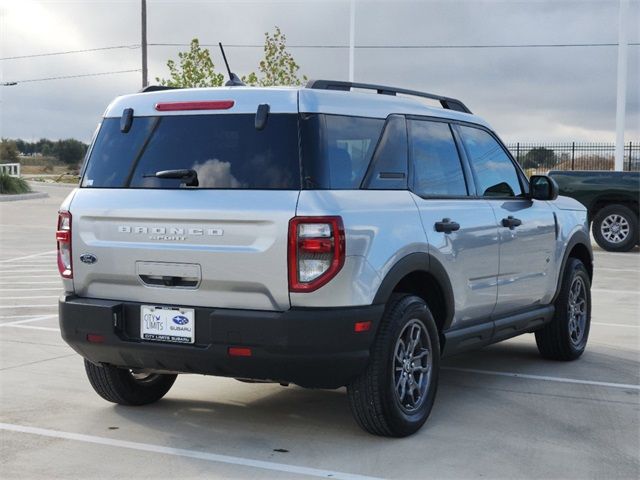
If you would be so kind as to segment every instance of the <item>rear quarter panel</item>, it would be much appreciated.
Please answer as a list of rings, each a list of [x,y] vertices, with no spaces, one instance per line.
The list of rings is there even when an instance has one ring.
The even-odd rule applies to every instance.
[[[300,216],[317,215],[339,215],[343,218],[346,240],[346,260],[344,266],[337,276],[324,286],[314,292],[290,294],[291,306],[304,307],[320,307],[368,305],[372,303],[382,280],[397,261],[408,254],[418,252],[428,252],[428,247],[417,208],[408,191],[342,190],[304,190],[300,195],[296,214]]]

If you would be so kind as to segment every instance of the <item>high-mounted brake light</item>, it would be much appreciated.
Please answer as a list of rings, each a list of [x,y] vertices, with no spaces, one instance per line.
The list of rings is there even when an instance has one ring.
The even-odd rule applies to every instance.
[[[327,216],[325,217],[293,217],[289,223],[289,245],[288,249],[289,283],[289,291],[294,292],[310,292],[318,289],[335,277],[345,263],[345,238],[342,218],[338,216]]]
[[[177,102],[163,102],[155,104],[155,109],[158,111],[174,111],[197,110],[224,110],[229,109],[234,106],[234,100],[225,100],[223,101],[199,101]]]
[[[73,278],[72,267],[72,220],[71,213],[67,211],[59,211],[58,218],[56,235],[57,249],[57,261],[59,271],[62,277],[71,279]]]

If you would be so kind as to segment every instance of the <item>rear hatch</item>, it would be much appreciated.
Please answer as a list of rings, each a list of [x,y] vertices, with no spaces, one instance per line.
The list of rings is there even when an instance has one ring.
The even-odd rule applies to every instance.
[[[291,90],[269,92],[272,101],[259,97],[259,90],[198,90],[195,103],[187,90],[125,97],[110,107],[97,135],[86,164],[80,188],[71,203],[73,276],[74,290],[78,296],[172,305],[281,310],[289,308],[287,265],[287,234],[289,220],[294,216],[300,185],[296,92]],[[255,124],[259,103],[272,103],[265,125]],[[203,96],[214,103],[203,105]]]

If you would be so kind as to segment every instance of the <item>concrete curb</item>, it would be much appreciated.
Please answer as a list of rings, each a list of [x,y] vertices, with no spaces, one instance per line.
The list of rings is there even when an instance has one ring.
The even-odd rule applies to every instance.
[[[79,184],[67,184],[63,183],[45,182],[35,181],[31,180],[27,180],[27,181],[31,186],[36,187],[42,186],[49,187],[55,187],[60,188],[60,187],[72,189],[72,188],[76,188]]]
[[[32,193],[18,194],[0,194],[0,202],[5,202],[23,200],[37,199],[41,198],[45,198],[49,196],[47,193],[41,192],[30,192]]]

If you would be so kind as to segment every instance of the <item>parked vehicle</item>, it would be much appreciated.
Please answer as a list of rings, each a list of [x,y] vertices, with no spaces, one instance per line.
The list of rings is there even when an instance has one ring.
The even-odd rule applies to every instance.
[[[624,252],[633,249],[640,241],[639,216],[640,186],[640,172],[586,171],[552,171],[548,174],[558,183],[561,194],[575,199],[581,202],[587,209],[594,239],[601,248],[610,251]]]
[[[560,360],[576,360],[585,350],[590,327],[592,260],[585,207],[573,199],[558,197],[556,182],[545,176],[527,178],[487,123],[471,113],[460,100],[390,87],[316,80],[303,88],[217,88],[153,91],[116,98],[107,109],[83,170],[81,184],[62,204],[57,222],[58,264],[66,291],[58,306],[62,336],[85,360],[86,372],[94,390],[106,400],[125,405],[144,405],[164,397],[180,372],[331,388],[346,386],[353,415],[361,427],[376,435],[405,436],[416,432],[426,420],[435,401],[441,357],[533,332],[542,357]],[[423,105],[420,97],[438,100],[443,109]]]

